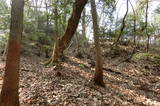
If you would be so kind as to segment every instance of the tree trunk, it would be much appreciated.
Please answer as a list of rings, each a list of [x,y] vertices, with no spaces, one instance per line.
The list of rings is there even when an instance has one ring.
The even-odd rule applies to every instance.
[[[82,22],[82,36],[84,40],[88,39],[86,37],[86,11],[85,7],[83,11]]]
[[[145,21],[146,19],[145,24],[145,26],[147,38],[147,43],[146,52],[150,51],[149,50],[149,45],[150,41],[149,43],[150,39],[150,35],[148,33],[148,27],[147,29],[148,25],[148,0],[147,0],[146,13]]]
[[[104,87],[105,87],[105,85],[103,81],[103,70],[102,66],[103,68],[102,60],[101,51],[99,41],[99,27],[97,21],[97,13],[96,9],[95,0],[91,0],[91,8],[92,18],[93,24],[94,34],[94,38],[96,53],[96,65],[95,69],[94,82],[98,85]]]
[[[147,45],[146,52],[149,52],[150,40],[150,36],[151,35],[147,34]]]
[[[133,39],[134,45],[135,47],[136,45],[136,12],[130,0],[128,1],[130,2],[134,15],[134,29],[133,32],[134,30],[133,36],[134,34],[134,41]]]
[[[23,26],[23,13],[24,1],[22,0],[12,0],[11,18],[10,34],[9,39],[8,49],[6,61],[5,71],[3,84],[0,99],[0,106],[19,106],[19,95],[18,91],[19,85],[19,78],[20,60],[20,43],[22,34]]]
[[[46,29],[47,27],[46,32],[46,37],[50,36],[49,35],[49,11],[48,13],[49,10],[47,2],[47,0],[45,0],[46,12]],[[48,48],[44,48],[45,52],[45,57],[48,58],[49,58],[49,53]],[[45,45],[47,45],[46,40],[45,41]]]
[[[49,64],[53,64],[56,60],[57,62],[57,60],[63,53],[63,52],[68,46],[72,38],[75,33],[78,26],[79,21],[81,17],[81,12],[82,14],[83,9],[86,4],[88,0],[76,0],[73,7],[73,11],[71,16],[68,22],[67,28],[63,36],[56,45],[57,45],[54,51],[53,52],[54,56],[51,56],[51,57],[53,61],[48,62],[46,65]],[[51,62],[53,63],[50,63]]]
[[[127,0],[127,10],[123,18],[121,29],[119,34],[116,40],[113,44],[112,46],[117,45],[117,43],[118,43],[120,39],[123,34],[124,29],[126,26],[125,21],[128,14],[129,7],[128,3],[129,5],[129,0]]]
[[[57,44],[59,43],[59,39],[58,36],[59,38],[59,33],[58,20],[58,7],[59,6],[55,5],[54,15],[54,19],[55,31],[55,36],[54,40],[53,51],[51,57],[48,62],[45,63],[46,65],[51,64],[49,65],[53,65],[54,62],[58,63],[56,62],[58,62],[59,52],[59,48]],[[58,0],[56,2],[56,4],[58,4]]]

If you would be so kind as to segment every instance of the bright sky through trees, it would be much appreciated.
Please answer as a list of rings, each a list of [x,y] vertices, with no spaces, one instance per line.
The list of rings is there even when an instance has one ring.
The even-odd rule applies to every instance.
[[[120,1],[116,0],[118,1],[117,7],[117,11],[116,12],[118,16],[119,14],[119,17],[123,17],[126,11],[126,0],[118,0]],[[153,15],[153,11],[157,8],[158,5],[160,5],[160,0],[152,0],[151,4],[149,4],[149,20],[152,20],[151,16]],[[130,0],[134,7],[136,7],[136,1],[138,0]],[[129,7],[129,12],[132,12],[132,9],[130,4]]]
[[[124,15],[126,11],[126,0],[116,0],[117,3],[118,1],[116,8],[115,16],[116,15],[115,17],[120,18],[122,18]],[[153,14],[155,9],[156,9],[159,4],[160,6],[160,1],[158,0],[152,0],[151,4],[150,2],[149,5],[149,13],[148,17],[149,19],[147,20],[151,21],[154,20],[152,17]],[[87,32],[88,38],[93,39],[91,32],[92,33],[91,27],[92,29],[92,24],[87,25],[89,26]],[[137,0],[130,0],[134,7],[135,8],[136,8],[136,4]],[[129,5],[129,12],[133,12],[130,3]],[[90,7],[87,7],[88,14],[90,11]],[[10,0],[6,0],[8,4],[9,6],[10,4]],[[104,19],[102,18],[106,19],[106,17],[101,17],[102,20]],[[98,15],[102,14],[101,13],[99,10],[98,14],[99,13]],[[103,20],[102,22],[101,20],[100,24],[103,24]],[[97,4],[99,1],[100,0],[96,0]],[[81,27],[79,27],[78,30],[81,30]]]
[[[116,12],[118,16],[119,17],[123,17],[126,11],[126,0],[117,0],[115,1],[119,3],[117,3],[117,8]],[[158,0],[152,0],[151,4],[149,4],[149,18],[150,20],[154,9],[159,5],[160,5],[160,1]],[[136,5],[136,1],[138,0],[130,0],[135,8]],[[131,5],[129,7],[129,12],[132,12]],[[10,0],[6,0],[9,5],[10,5]],[[96,0],[97,3],[99,0]]]

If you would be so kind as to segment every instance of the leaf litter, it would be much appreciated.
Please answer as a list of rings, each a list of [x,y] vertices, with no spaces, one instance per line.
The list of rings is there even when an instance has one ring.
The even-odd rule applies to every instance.
[[[127,62],[119,63],[122,57],[111,58],[107,57],[104,58],[104,81],[106,85],[106,88],[102,88],[94,84],[92,80],[94,73],[94,67],[91,66],[90,62],[95,60],[93,58],[89,59],[85,58],[80,59],[70,55],[67,55],[67,59],[61,63],[61,68],[56,69],[55,67],[45,67],[42,63],[44,62],[44,58],[40,58],[35,56],[22,56],[21,60],[20,83],[19,90],[20,102],[22,106],[109,106],[160,106],[160,77],[157,73],[158,69],[157,67],[155,72],[153,65],[142,62]],[[1,88],[3,78],[4,68],[4,64],[0,63],[0,86]],[[151,67],[146,69],[145,65]]]

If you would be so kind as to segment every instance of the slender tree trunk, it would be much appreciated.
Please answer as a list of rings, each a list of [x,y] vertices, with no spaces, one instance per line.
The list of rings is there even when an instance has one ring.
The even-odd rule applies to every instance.
[[[84,40],[88,39],[86,37],[86,12],[85,8],[84,8],[82,16],[82,35]]]
[[[133,30],[134,34],[133,32],[134,38],[134,44],[136,47],[136,13],[134,8],[130,0],[128,1],[130,2],[134,15],[134,32]]]
[[[79,54],[80,52],[80,47],[79,49],[80,43],[80,41],[78,41],[79,37],[79,33],[78,35],[79,32],[76,31],[75,34],[76,35],[72,38],[76,40],[73,41],[75,41],[76,49],[76,53]]]
[[[151,35],[147,34],[147,47],[146,52],[149,52],[150,40],[150,36]]]
[[[128,58],[123,61],[126,62],[130,62],[130,61],[135,53],[136,51],[136,13],[132,4],[130,0],[128,1],[130,2],[134,15],[134,25],[133,32],[134,40],[134,44],[133,49],[131,54]]]
[[[147,2],[146,11],[146,15],[145,19],[146,17],[145,26],[147,38],[147,43],[146,52],[150,51],[149,50],[149,45],[150,41],[149,43],[150,39],[150,35],[148,33],[148,27],[147,29],[148,25],[148,0],[146,0]]]
[[[118,43],[120,39],[123,34],[124,29],[126,26],[125,21],[128,14],[129,7],[128,3],[129,5],[129,0],[127,0],[127,10],[123,18],[121,29],[119,34],[116,40],[113,44],[112,46],[117,45],[117,43]]]
[[[47,26],[46,34],[48,37],[49,33],[49,17],[48,12],[49,8],[48,10],[48,5],[47,0],[45,0],[45,5],[46,9],[45,7],[46,11],[46,28]]]
[[[59,6],[55,5],[54,16],[54,20],[55,24],[54,22],[55,28],[55,33],[54,40],[53,51],[50,59],[48,59],[50,60],[45,63],[47,66],[48,64],[53,65],[53,62],[57,62],[56,63],[58,62],[59,53],[59,49],[58,45],[59,41],[58,36],[59,38],[59,33],[58,20],[58,7]],[[56,4],[58,4],[58,0],[56,2]]]
[[[134,18],[134,44],[136,47],[136,15]]]
[[[55,45],[54,49],[53,54],[55,50],[57,52],[52,56],[56,55],[58,55],[54,57],[58,57],[59,56],[59,48],[57,44],[59,43],[59,38],[58,40],[59,35],[59,31],[58,22],[58,8],[59,7],[55,6],[55,36],[56,34],[55,38],[55,42],[54,47]],[[57,59],[53,58],[52,59],[55,59],[57,61],[58,58]],[[58,4],[58,0],[56,1]],[[53,61],[54,61],[55,60],[53,60]]]
[[[46,32],[46,37],[50,36],[49,35],[49,13],[48,15],[49,11],[48,13],[49,8],[48,10],[48,5],[47,0],[45,0],[46,12],[46,29],[47,27]],[[49,53],[48,48],[44,48],[45,52],[45,57],[48,58],[49,58]],[[45,43],[47,46],[47,41],[45,39]]]
[[[105,85],[103,81],[103,66],[101,52],[99,41],[99,28],[97,20],[97,13],[96,9],[95,0],[91,0],[91,8],[92,18],[93,24],[94,34],[94,38],[96,53],[96,65],[95,69],[94,82],[98,85],[105,87]]]
[[[19,95],[18,91],[19,87],[19,78],[20,60],[20,43],[22,34],[23,26],[23,13],[24,1],[22,0],[12,0],[11,18],[10,34],[9,39],[8,51],[7,53],[6,64],[4,78],[2,89],[0,97],[0,106],[19,106]]]
[[[64,34],[57,44],[56,45],[58,46],[55,46],[59,48],[57,49],[56,47],[54,51],[54,56],[51,57],[53,61],[47,62],[46,66],[48,64],[53,64],[53,62],[57,61],[57,60],[63,53],[63,52],[68,46],[72,38],[75,33],[79,23],[80,17],[81,19],[81,14],[83,10],[83,9],[85,6],[88,0],[76,0],[73,7],[73,11],[71,16],[68,22],[67,28]]]
[[[35,15],[35,32],[37,32],[38,26],[39,21],[38,23],[39,19],[38,4],[38,0],[35,0],[35,9],[34,7]]]
[[[64,8],[63,12],[64,10],[64,16],[60,18],[63,18],[61,20],[63,24],[62,25],[62,30],[63,32],[62,33],[65,31],[67,22],[67,16],[66,9],[68,8]],[[61,35],[62,35],[62,34],[61,33]]]

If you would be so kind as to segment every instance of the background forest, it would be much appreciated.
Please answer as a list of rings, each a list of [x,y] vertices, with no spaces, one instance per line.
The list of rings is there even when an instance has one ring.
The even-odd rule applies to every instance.
[[[11,0],[0,0],[0,88],[1,92],[0,99],[0,106],[55,106],[137,106],[160,106],[160,33],[160,1],[152,0]]]

